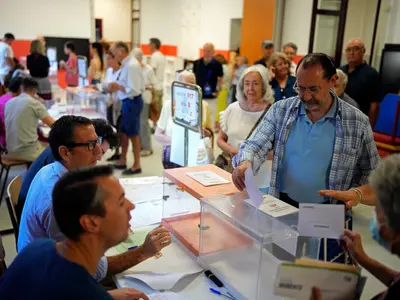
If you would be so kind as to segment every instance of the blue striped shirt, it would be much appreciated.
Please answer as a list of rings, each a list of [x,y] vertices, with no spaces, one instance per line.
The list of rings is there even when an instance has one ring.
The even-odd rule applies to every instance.
[[[336,190],[347,190],[352,187],[366,184],[370,172],[375,169],[379,161],[379,157],[369,120],[361,111],[348,104],[331,93],[338,100],[338,106],[335,125],[335,138],[333,156],[328,181],[329,189]],[[242,143],[239,149],[239,153],[233,158],[233,166],[236,167],[246,160],[251,162],[253,166],[253,170],[257,173],[261,165],[266,159],[269,151],[274,151],[271,179],[269,193],[275,197],[279,198],[280,189],[279,182],[279,167],[282,163],[286,144],[289,135],[299,115],[299,110],[301,106],[301,99],[297,96],[285,100],[276,102],[269,110],[262,121],[249,139]],[[332,204],[336,201],[331,199]]]

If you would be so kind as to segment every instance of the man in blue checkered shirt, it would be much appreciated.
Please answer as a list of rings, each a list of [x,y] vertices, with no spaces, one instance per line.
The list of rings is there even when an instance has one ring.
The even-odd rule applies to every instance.
[[[269,194],[288,203],[298,207],[298,203],[335,203],[335,200],[319,196],[319,191],[327,189],[336,190],[345,190],[365,184],[370,173],[377,166],[379,158],[368,117],[358,110],[337,97],[332,90],[337,80],[336,70],[332,61],[327,55],[319,53],[312,53],[305,56],[299,63],[297,69],[295,89],[299,95],[276,103],[271,107],[250,138],[240,145],[239,152],[233,159],[234,172],[232,180],[241,191],[244,187],[244,171],[251,166],[256,173],[265,161],[269,152],[274,151],[273,162]]]

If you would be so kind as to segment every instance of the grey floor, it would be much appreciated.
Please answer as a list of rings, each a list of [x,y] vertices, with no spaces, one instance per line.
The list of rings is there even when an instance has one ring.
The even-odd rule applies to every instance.
[[[400,271],[400,259],[397,257],[390,254],[376,243],[371,237],[368,226],[372,211],[371,207],[360,205],[354,209],[354,230],[361,233],[363,240],[364,249],[369,255],[392,268]],[[162,175],[161,152],[161,148],[158,143],[153,140],[154,151],[153,155],[142,159],[142,167],[143,173],[136,176],[147,176]],[[368,277],[367,283],[362,296],[362,299],[370,299],[385,288],[382,284],[367,272],[363,270],[363,274]],[[3,236],[3,241],[6,253],[6,264],[9,265],[16,256],[15,240],[13,235]],[[0,209],[0,229],[12,228],[11,224],[6,206],[3,200]],[[23,168],[18,169],[16,168],[10,172],[10,179],[24,172]],[[132,155],[130,155],[128,161],[130,165],[132,162]],[[110,156],[113,153],[107,153],[104,159]],[[121,171],[118,171],[117,176],[121,175]]]

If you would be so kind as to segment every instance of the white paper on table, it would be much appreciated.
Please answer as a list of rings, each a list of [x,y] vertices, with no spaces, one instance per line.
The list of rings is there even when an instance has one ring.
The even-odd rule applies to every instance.
[[[250,167],[246,169],[245,174],[245,182],[246,190],[248,194],[251,201],[250,202],[251,205],[257,208],[261,207],[260,206],[263,202],[263,198],[262,194],[257,185],[254,179],[253,172],[252,168]]]
[[[177,283],[183,278],[190,275],[203,271],[201,269],[197,272],[185,272],[163,273],[154,273],[150,272],[146,273],[132,273],[125,275],[125,277],[138,279],[145,283],[153,289],[156,290],[168,290],[172,289],[175,285]]]
[[[312,288],[317,287],[321,289],[323,299],[349,299],[349,295],[355,290],[359,276],[358,274],[346,271],[341,271],[315,267],[303,266],[287,263],[282,263],[279,267],[276,277],[274,293],[278,296],[294,298],[300,300],[307,300],[311,298]]]
[[[172,128],[171,149],[170,161],[177,164],[181,166],[184,166],[185,149],[184,150],[185,138],[185,128],[182,126],[178,125],[175,123],[173,123]]]
[[[319,204],[301,203],[299,206],[299,217],[298,226],[299,234],[303,236],[338,239],[343,234],[345,225],[345,208],[343,205],[327,204]]]
[[[200,134],[201,133],[190,130],[188,130],[188,167],[194,166],[198,166],[198,161],[199,145],[202,139]]]
[[[123,178],[119,179],[121,184],[124,189],[126,198],[133,203],[138,204],[142,202],[150,201],[155,200],[161,200],[163,197],[163,182],[162,177],[152,176],[153,177],[133,178]]]
[[[160,293],[153,293],[149,295],[148,296],[150,300],[184,300],[179,294],[171,292],[164,292]]]
[[[260,210],[273,217],[279,217],[294,213],[299,211],[299,209],[280,200],[270,195],[263,195],[263,201],[259,208]],[[248,199],[245,200],[248,202]]]
[[[205,186],[221,185],[222,184],[230,183],[230,181],[225,179],[222,177],[211,171],[200,171],[198,172],[187,172],[186,175],[187,175],[198,182]]]
[[[159,259],[151,258],[146,260],[122,273],[125,278],[136,278],[135,276],[139,274],[149,274],[149,270],[151,270],[153,274],[163,275],[171,274],[171,271],[180,275],[174,275],[168,277],[169,282],[173,278],[179,280],[174,283],[176,284],[180,279],[182,274],[191,275],[203,271],[203,268],[192,259],[176,241],[172,240],[172,243],[167,247],[162,250],[162,255]],[[150,282],[159,281],[162,276],[151,276],[155,278],[150,278],[147,276],[140,278],[152,281]],[[163,277],[165,281],[167,277],[166,277]]]
[[[158,201],[143,202],[136,204],[135,209],[130,212],[131,216],[130,224],[131,228],[135,228],[145,226],[147,226],[160,223],[162,218],[162,213],[163,209],[162,204],[162,200]]]

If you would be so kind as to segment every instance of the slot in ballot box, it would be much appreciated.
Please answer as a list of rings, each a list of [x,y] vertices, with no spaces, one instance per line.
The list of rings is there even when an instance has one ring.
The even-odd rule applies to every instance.
[[[275,218],[256,208],[246,201],[248,193],[238,193],[230,196],[226,195],[213,196],[209,198],[201,199],[201,208],[199,262],[203,267],[212,271],[226,286],[232,292],[234,296],[240,299],[281,299],[273,295],[275,278],[281,261],[293,261],[298,257],[312,257],[311,253],[317,252],[318,243],[309,238],[302,240],[299,236],[297,229],[298,212],[279,218]]]
[[[164,170],[163,177],[163,201],[162,224],[187,248],[197,257],[199,253],[200,229],[200,199],[221,194],[231,194],[239,192],[231,181],[231,174],[213,165],[199,166]],[[214,184],[206,186],[192,177],[197,174],[202,175],[206,172],[225,182],[222,184]]]

